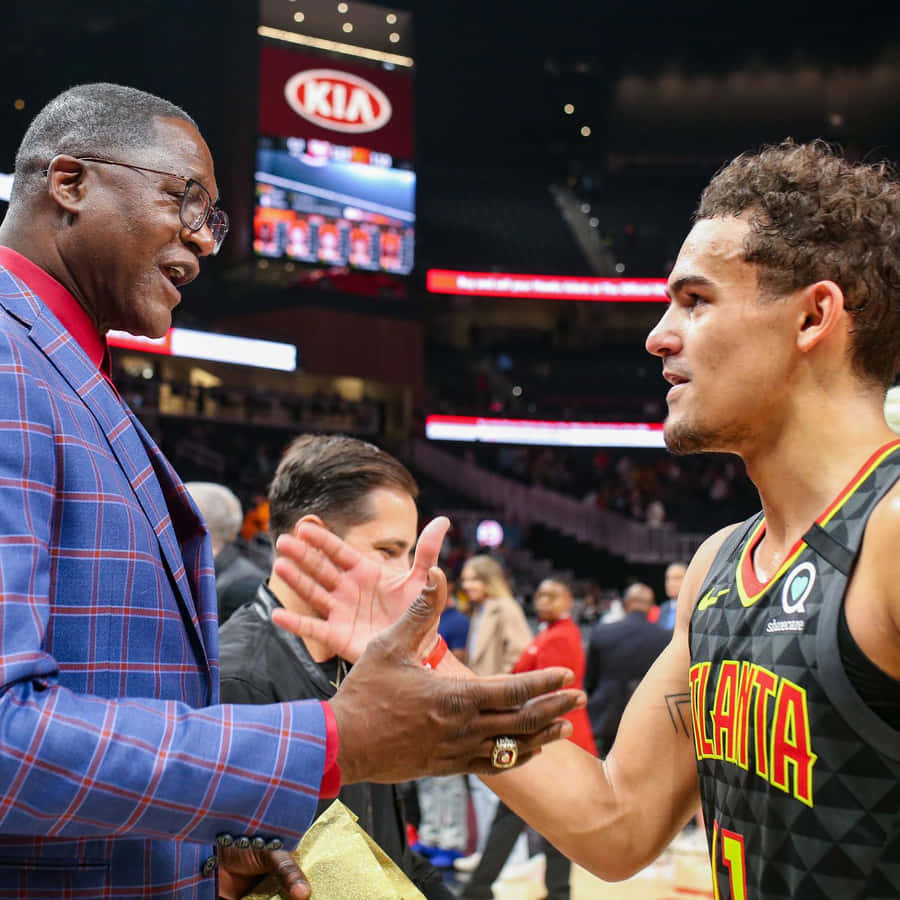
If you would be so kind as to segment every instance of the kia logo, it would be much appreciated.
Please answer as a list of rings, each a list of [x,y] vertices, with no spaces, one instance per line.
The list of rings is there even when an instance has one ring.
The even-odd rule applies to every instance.
[[[286,82],[284,91],[287,102],[296,113],[318,126],[336,131],[360,133],[373,131],[383,126],[391,117],[392,109],[389,99],[378,87],[359,77],[342,71],[323,69],[300,71]]]

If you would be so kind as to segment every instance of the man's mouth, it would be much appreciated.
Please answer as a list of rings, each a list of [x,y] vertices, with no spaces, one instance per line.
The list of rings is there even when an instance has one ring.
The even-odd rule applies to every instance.
[[[161,267],[162,272],[175,287],[178,288],[192,280],[191,276],[184,266],[176,264],[169,264]]]
[[[681,375],[669,370],[663,370],[663,376],[665,380],[675,387],[687,383],[689,379]]]

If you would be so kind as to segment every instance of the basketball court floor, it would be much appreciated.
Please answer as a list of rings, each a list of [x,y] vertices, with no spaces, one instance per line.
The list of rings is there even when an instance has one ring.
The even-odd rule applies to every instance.
[[[706,851],[699,846],[683,847],[676,842],[654,863],[628,881],[612,884],[604,882],[577,866],[573,867],[571,900],[713,900],[710,866]],[[541,900],[545,895],[543,885],[533,881],[501,881],[494,885],[494,900]]]

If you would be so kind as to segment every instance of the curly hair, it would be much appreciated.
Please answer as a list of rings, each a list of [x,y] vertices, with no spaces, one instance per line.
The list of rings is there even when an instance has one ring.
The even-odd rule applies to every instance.
[[[694,221],[750,213],[750,230],[745,243],[745,261],[759,265],[760,297],[769,298],[787,293],[820,280],[831,280],[841,288],[854,321],[852,332],[852,361],[855,371],[864,379],[887,388],[900,368],[900,182],[890,163],[851,164],[822,140],[802,145],[789,140],[752,154],[742,154],[720,170],[702,193]]]

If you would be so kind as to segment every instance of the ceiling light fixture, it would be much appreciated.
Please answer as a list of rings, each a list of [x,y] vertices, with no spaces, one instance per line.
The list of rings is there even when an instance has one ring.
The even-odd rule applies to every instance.
[[[411,57],[320,38],[267,26],[259,26],[256,33],[261,37],[328,51],[396,65],[410,68],[414,67],[414,61]]]

